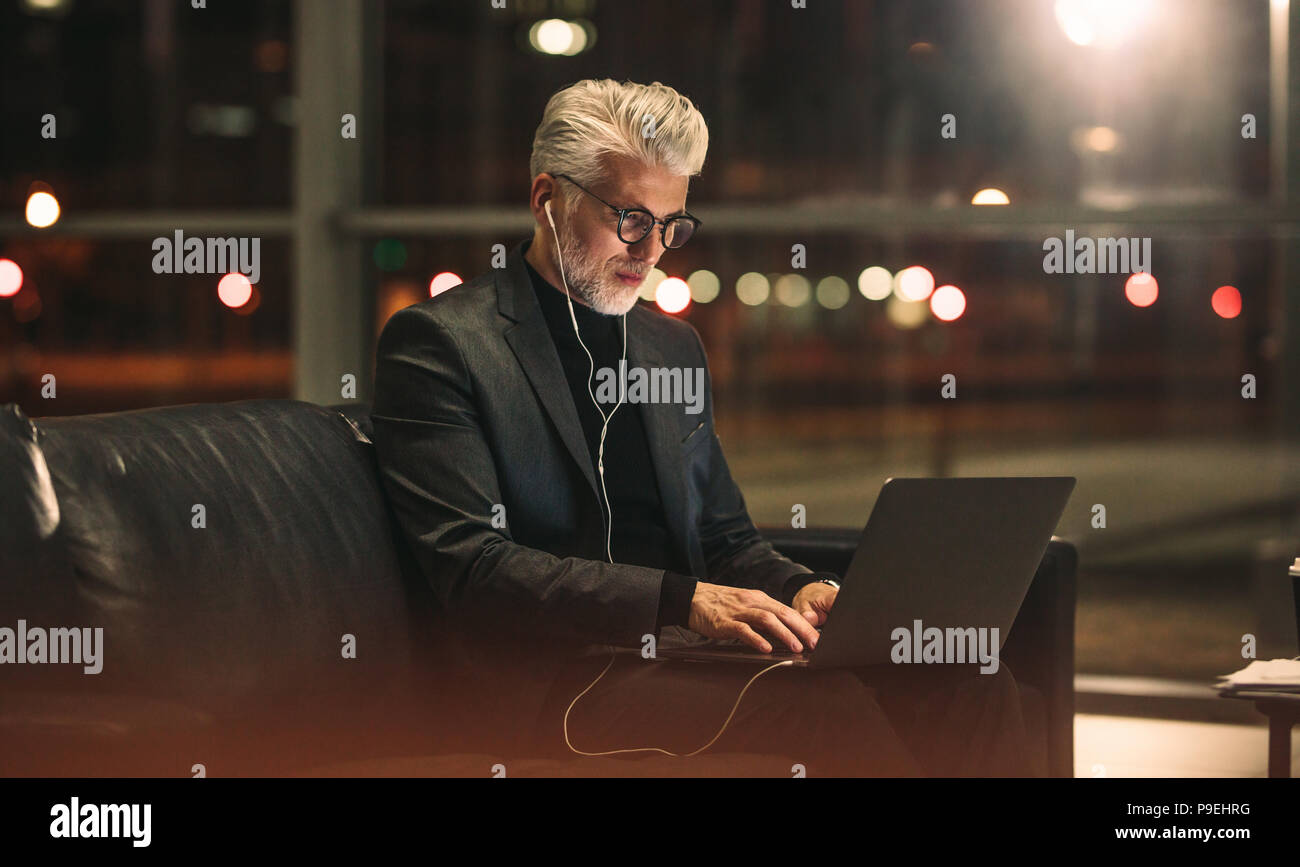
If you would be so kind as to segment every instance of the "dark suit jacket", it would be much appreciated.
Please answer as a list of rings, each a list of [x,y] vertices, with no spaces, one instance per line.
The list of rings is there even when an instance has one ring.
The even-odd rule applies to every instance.
[[[492,664],[512,669],[490,687],[511,715],[529,714],[539,707],[558,658],[587,645],[641,646],[643,635],[654,634],[663,570],[604,562],[605,521],[596,478],[569,387],[525,268],[522,241],[509,252],[504,266],[393,314],[379,338],[372,421],[381,477],[398,521],[460,656],[455,665],[480,665],[483,648],[493,647]],[[645,404],[645,425],[672,541],[695,576],[713,583],[761,589],[777,599],[787,578],[810,571],[776,552],[756,530],[729,470],[714,428],[711,384],[704,348],[694,326],[639,303],[626,315],[628,367],[705,367],[704,412],[690,415],[682,403]]]

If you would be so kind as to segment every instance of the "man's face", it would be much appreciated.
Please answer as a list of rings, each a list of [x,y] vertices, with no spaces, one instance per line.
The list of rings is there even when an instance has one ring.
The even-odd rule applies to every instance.
[[[568,202],[556,220],[565,279],[572,294],[601,314],[622,316],[635,305],[641,285],[664,251],[660,225],[656,224],[651,232],[637,244],[626,245],[617,235],[618,215],[608,207],[564,179],[557,179]],[[586,186],[593,193],[618,208],[644,207],[659,219],[684,211],[689,178],[624,157],[607,157],[605,162],[608,172],[606,181]]]

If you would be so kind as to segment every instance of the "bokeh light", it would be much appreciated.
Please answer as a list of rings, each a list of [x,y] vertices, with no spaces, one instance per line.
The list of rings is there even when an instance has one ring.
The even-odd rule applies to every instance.
[[[706,269],[694,271],[686,281],[690,289],[691,300],[697,303],[707,303],[716,299],[720,293],[720,280],[714,272]]]
[[[876,301],[883,300],[888,297],[893,290],[894,277],[889,270],[880,266],[870,266],[860,273],[857,281],[859,291],[866,299]]]
[[[895,295],[890,297],[886,304],[886,314],[891,323],[900,328],[907,329],[913,329],[918,327],[926,321],[929,307],[924,301],[909,301]]]
[[[1240,314],[1242,307],[1242,300],[1239,290],[1230,285],[1223,285],[1214,291],[1211,301],[1212,308],[1217,315],[1225,319],[1234,319]]]
[[[464,282],[459,276],[452,272],[440,272],[433,277],[429,285],[429,293],[430,297],[434,297],[449,289]]]
[[[15,262],[9,259],[0,259],[0,297],[12,297],[22,288],[23,280],[23,273],[21,267]]]
[[[815,295],[819,304],[828,309],[835,310],[844,307],[848,302],[851,295],[851,291],[847,281],[837,275],[830,275],[821,279],[816,286]]]
[[[930,308],[935,317],[943,321],[954,321],[964,313],[966,306],[966,299],[964,293],[957,287],[953,285],[946,285],[936,288],[930,297]]]
[[[759,272],[747,272],[739,277],[736,282],[736,293],[739,300],[746,305],[755,306],[763,304],[768,300],[770,293],[770,284],[767,277]]]
[[[971,201],[971,205],[1008,205],[1010,201],[1006,193],[1001,190],[994,188],[986,188],[978,191],[973,197]]]
[[[655,303],[665,312],[674,314],[682,311],[688,306],[691,300],[690,288],[685,280],[675,277],[667,277],[659,283],[656,289]]]
[[[233,308],[238,308],[248,303],[252,295],[252,287],[248,277],[238,272],[231,272],[223,276],[219,282],[217,290],[220,301],[228,307]]]
[[[66,13],[69,4],[69,0],[23,0],[23,6],[26,11],[34,13]]]
[[[800,274],[791,273],[782,275],[776,280],[773,291],[778,302],[789,307],[798,307],[808,302],[811,295],[811,285],[808,279]]]
[[[544,53],[551,54],[564,54],[569,50],[575,40],[573,30],[567,22],[560,19],[547,19],[537,23],[530,35],[531,41],[535,48]]]
[[[1077,45],[1104,48],[1115,48],[1129,39],[1138,31],[1150,12],[1150,0],[1056,0],[1054,9],[1057,22],[1067,37]]]
[[[1138,307],[1148,307],[1155,303],[1158,296],[1158,283],[1152,275],[1142,272],[1135,272],[1127,279],[1125,285],[1125,296],[1129,302]]]
[[[896,296],[905,301],[922,301],[928,298],[934,287],[934,278],[929,270],[921,266],[912,266],[902,270],[895,276],[894,285],[894,292]]]
[[[1087,130],[1084,139],[1086,147],[1094,152],[1107,153],[1114,151],[1118,144],[1118,136],[1114,129],[1104,126],[1096,126]]]
[[[45,228],[54,224],[59,218],[61,211],[59,203],[53,194],[45,191],[39,191],[31,194],[27,201],[25,213],[27,222],[35,228]]]
[[[638,297],[642,300],[656,302],[656,291],[660,283],[667,278],[667,273],[656,267],[651,269],[647,274],[638,291]]]
[[[578,54],[588,49],[594,41],[594,27],[588,21],[569,21],[553,18],[539,21],[533,24],[529,31],[529,42],[536,51],[544,54],[570,56]]]

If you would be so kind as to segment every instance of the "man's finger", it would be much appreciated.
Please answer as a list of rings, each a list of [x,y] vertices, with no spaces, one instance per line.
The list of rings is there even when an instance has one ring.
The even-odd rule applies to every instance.
[[[762,628],[766,632],[785,644],[791,651],[799,653],[802,649],[802,644],[798,637],[788,628],[781,613],[766,609],[753,608],[737,614],[737,619]],[[795,614],[792,609],[786,609],[792,615],[794,620],[802,622],[802,618]],[[803,622],[804,628],[810,628],[807,624]]]
[[[773,650],[770,644],[744,622],[737,620],[732,622],[730,630],[732,637],[738,638],[747,644],[764,653],[769,653]]]
[[[810,647],[816,643],[817,634],[815,628],[801,615],[793,609],[769,598],[768,603],[761,606],[764,610],[771,612],[793,631],[804,645]]]

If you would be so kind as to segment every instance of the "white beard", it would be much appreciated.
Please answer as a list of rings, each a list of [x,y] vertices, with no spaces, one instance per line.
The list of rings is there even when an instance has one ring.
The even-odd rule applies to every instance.
[[[576,242],[568,229],[567,220],[565,230],[561,235],[560,249],[563,265],[562,272],[570,291],[597,312],[605,315],[616,316],[625,314],[637,303],[639,288],[624,285],[614,273],[606,270],[606,263],[588,256],[584,248]],[[635,266],[624,269],[630,273],[637,272]]]

